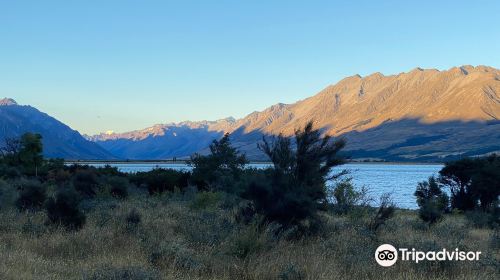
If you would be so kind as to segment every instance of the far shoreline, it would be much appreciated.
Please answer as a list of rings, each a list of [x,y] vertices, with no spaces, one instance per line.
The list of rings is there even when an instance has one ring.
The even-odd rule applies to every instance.
[[[65,160],[65,164],[80,164],[84,165],[89,164],[187,164],[190,162],[187,160]],[[371,165],[375,164],[390,165],[444,165],[444,162],[416,162],[404,161],[400,162],[392,161],[360,161],[352,160],[345,163],[346,164],[362,164]],[[273,164],[269,161],[249,161],[248,165],[249,164]]]

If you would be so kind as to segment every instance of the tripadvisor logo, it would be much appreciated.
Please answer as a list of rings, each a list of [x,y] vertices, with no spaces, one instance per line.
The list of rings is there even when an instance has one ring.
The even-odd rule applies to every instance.
[[[375,252],[375,259],[379,265],[386,267],[387,267],[391,266],[395,264],[398,258],[398,256],[397,251],[395,247],[389,244],[384,244],[379,246]]]
[[[439,251],[417,251],[414,247],[410,250],[406,248],[401,248],[397,249],[393,246],[389,244],[383,244],[378,247],[375,252],[375,259],[380,266],[387,267],[394,265],[397,261],[399,256],[401,261],[411,261],[418,263],[425,260],[430,261],[478,261],[481,253],[479,250],[475,252],[471,251],[467,252],[461,251],[457,248],[449,252],[446,248]]]

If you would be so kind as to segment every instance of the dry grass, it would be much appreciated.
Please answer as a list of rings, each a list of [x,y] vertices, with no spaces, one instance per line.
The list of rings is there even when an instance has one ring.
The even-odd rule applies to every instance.
[[[193,210],[192,201],[171,197],[150,197],[135,194],[131,199],[123,201],[109,199],[101,203],[87,214],[87,224],[79,232],[69,232],[45,225],[45,213],[20,213],[15,209],[7,207],[0,210],[0,279],[499,279],[499,235],[492,230],[472,228],[461,215],[451,215],[429,229],[412,211],[401,211],[375,234],[367,230],[368,217],[344,217],[325,215],[326,224],[322,235],[297,241],[278,239],[271,233],[272,227],[261,229],[254,225],[241,226],[234,221],[233,211],[210,207],[205,210]],[[391,268],[383,268],[377,265],[373,257],[376,246],[387,242],[396,246],[423,249],[460,248],[483,252],[483,259],[479,262],[461,262],[419,263],[399,262]],[[127,224],[126,217],[134,208],[140,214],[141,220],[137,225]]]

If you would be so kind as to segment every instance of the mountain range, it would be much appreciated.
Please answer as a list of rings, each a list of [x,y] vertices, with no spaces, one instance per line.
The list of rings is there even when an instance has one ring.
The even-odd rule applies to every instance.
[[[292,104],[276,104],[260,112],[254,112],[238,120],[231,118],[209,122],[187,122],[158,125],[142,130],[119,134],[100,134],[91,138],[118,157],[134,159],[153,158],[185,157],[205,149],[208,143],[226,133],[230,133],[234,144],[252,159],[264,159],[256,144],[262,137],[283,134],[290,137],[297,128],[302,127],[310,120],[325,133],[333,136],[346,138],[348,142],[346,149],[352,157],[404,161],[439,161],[455,157],[480,155],[500,151],[500,70],[485,66],[460,66],[444,71],[416,68],[409,72],[386,76],[380,73],[375,73],[365,77],[354,75],[328,87],[311,97]]]
[[[52,158],[81,159],[112,159],[117,158],[97,144],[87,140],[78,132],[74,130],[52,117],[30,106],[22,106],[17,104],[12,98],[0,99],[0,144],[1,146],[6,138],[16,138],[26,132],[35,132],[41,134],[44,147],[44,152],[45,156]]]
[[[443,71],[417,68],[408,72],[395,75],[376,73],[363,77],[359,75],[348,77],[310,97],[292,104],[276,104],[260,112],[254,112],[240,119],[228,118],[216,121],[189,122],[158,124],[145,129],[123,133],[103,133],[82,139],[78,133],[72,134],[93,151],[84,153],[86,158],[92,155],[97,158],[146,159],[186,158],[196,152],[205,153],[210,142],[230,132],[233,144],[253,160],[266,160],[265,156],[258,150],[256,144],[263,136],[270,137],[280,134],[291,137],[295,130],[302,127],[311,120],[323,133],[347,139],[346,152],[356,159],[365,159],[395,161],[441,161],[463,156],[476,156],[500,151],[500,70],[485,66],[460,66]],[[13,105],[7,100],[0,102],[1,108],[32,107]],[[19,120],[16,125],[25,129],[24,121]]]

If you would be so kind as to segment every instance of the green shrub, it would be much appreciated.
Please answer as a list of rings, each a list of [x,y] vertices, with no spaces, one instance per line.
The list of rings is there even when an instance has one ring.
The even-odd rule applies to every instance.
[[[80,197],[78,193],[72,189],[63,189],[57,193],[55,198],[51,198],[47,201],[46,206],[47,213],[49,221],[53,224],[62,225],[69,230],[78,230],[84,225],[86,218],[83,212],[78,208],[80,201]]]
[[[429,177],[428,181],[419,182],[416,190],[414,194],[417,198],[417,203],[419,207],[419,217],[424,221],[432,224],[440,220],[448,208],[448,203],[449,199],[446,193],[442,192],[437,180],[433,177]]]
[[[441,220],[443,216],[444,211],[440,208],[438,204],[433,201],[429,201],[422,205],[419,209],[418,213],[420,218],[425,222],[430,223],[428,224],[433,224]]]
[[[245,156],[239,153],[235,148],[231,146],[229,134],[225,134],[220,140],[214,140],[210,147],[210,155],[204,155],[196,154],[191,157],[190,164],[193,168],[191,182],[197,186],[201,190],[222,190],[228,192],[234,192],[234,186],[232,183],[239,180],[245,165],[248,162]]]
[[[206,191],[208,192],[198,192],[195,196],[193,200],[190,205],[191,209],[198,210],[215,210],[217,207],[222,198],[223,194],[218,192],[210,192]]]
[[[367,196],[367,191],[364,187],[360,191],[356,191],[353,185],[349,179],[340,182],[335,185],[331,193],[331,197],[333,198],[333,211],[338,214],[346,214],[352,211],[355,207],[359,206],[364,207],[368,206],[368,202],[369,200]]]
[[[45,188],[39,181],[33,180],[23,180],[19,182],[18,189],[20,190],[20,194],[15,203],[19,210],[27,210],[36,211],[41,209],[47,197]]]

